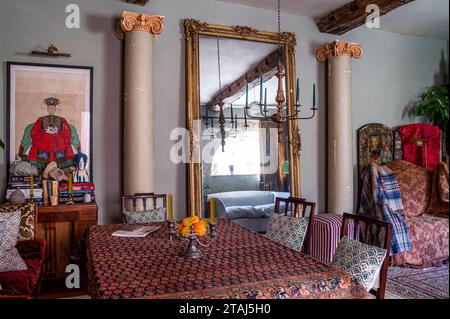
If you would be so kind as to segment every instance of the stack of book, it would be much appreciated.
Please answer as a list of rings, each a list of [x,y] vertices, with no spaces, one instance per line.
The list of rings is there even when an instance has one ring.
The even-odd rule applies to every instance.
[[[95,196],[94,192],[95,188],[94,184],[91,181],[86,183],[72,183],[72,198],[75,203],[84,203],[84,198],[86,194],[90,194],[91,202],[95,202]],[[58,188],[59,194],[59,203],[64,204],[68,201],[69,197],[69,183],[61,183]]]
[[[53,180],[43,180],[42,185],[43,183],[43,201],[45,206],[50,205],[58,205],[59,200],[58,199],[58,182]]]
[[[15,191],[19,188],[24,194],[26,200],[29,200],[30,198],[31,191],[30,176],[10,176],[8,182],[7,188],[6,199],[9,201],[12,194]],[[41,176],[33,176],[33,193],[34,199],[37,205],[43,205],[43,192]]]

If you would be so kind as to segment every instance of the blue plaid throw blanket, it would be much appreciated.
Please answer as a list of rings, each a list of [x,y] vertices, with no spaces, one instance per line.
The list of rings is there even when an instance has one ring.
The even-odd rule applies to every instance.
[[[394,173],[385,166],[381,167],[373,163],[365,170],[363,175],[360,206],[364,213],[375,215],[379,218],[392,224],[391,254],[398,254],[406,251],[410,251],[411,247],[409,232],[400,195],[400,190]]]

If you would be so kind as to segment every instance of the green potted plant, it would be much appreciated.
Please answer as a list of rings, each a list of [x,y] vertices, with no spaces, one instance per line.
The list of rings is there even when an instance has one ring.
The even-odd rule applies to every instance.
[[[438,126],[441,129],[443,138],[443,145],[446,145],[446,139],[448,132],[449,110],[449,103],[448,86],[436,85],[429,88],[421,94],[421,101],[411,110],[411,115],[416,116],[423,116],[429,120],[430,124]]]

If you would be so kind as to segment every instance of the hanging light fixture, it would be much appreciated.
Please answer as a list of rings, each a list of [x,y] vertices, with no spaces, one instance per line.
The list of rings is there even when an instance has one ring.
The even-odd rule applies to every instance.
[[[276,76],[278,79],[278,87],[275,100],[277,104],[277,111],[271,115],[267,110],[267,88],[263,89],[263,75],[260,79],[260,93],[259,110],[260,115],[254,115],[250,114],[249,109],[251,108],[248,104],[248,83],[246,86],[246,104],[244,108],[245,117],[247,118],[262,120],[271,120],[280,125],[288,120],[305,120],[314,118],[317,109],[316,104],[316,99],[315,84],[313,84],[313,106],[311,107],[312,115],[308,117],[301,117],[300,114],[301,110],[300,97],[300,85],[298,77],[295,94],[296,98],[295,111],[293,115],[288,115],[286,101],[284,94],[283,83],[283,79],[286,75],[283,71],[282,56],[283,48],[282,43],[281,20],[281,0],[277,0],[278,26],[278,35],[280,47],[279,52],[279,58]],[[263,90],[264,92],[264,104],[263,101]]]
[[[225,117],[224,112],[224,107],[225,103],[221,100],[218,104],[219,110],[219,116],[208,116],[208,106],[206,106],[206,116],[203,116],[207,129],[211,134],[212,139],[217,135],[214,128],[214,120],[218,120],[221,139],[221,144],[222,152],[225,152],[225,144],[226,134],[237,134],[238,128],[238,119],[243,120],[243,129],[249,128],[248,119],[257,120],[271,120],[278,124],[279,129],[287,120],[306,120],[314,118],[317,110],[316,103],[316,85],[313,83],[313,101],[311,109],[313,115],[306,117],[300,116],[302,106],[300,103],[300,81],[297,77],[295,96],[295,109],[294,114],[288,115],[286,100],[283,87],[283,79],[286,75],[283,71],[283,65],[282,61],[283,47],[281,27],[281,0],[277,0],[278,24],[279,55],[276,76],[278,80],[278,86],[275,99],[276,105],[276,112],[271,114],[268,110],[267,97],[267,86],[265,89],[262,75],[260,79],[260,95],[259,102],[254,102],[249,105],[249,87],[248,83],[246,84],[244,114],[243,118],[238,118],[237,114],[233,114],[233,106],[231,103],[231,117]],[[220,37],[218,34],[217,39],[217,52],[218,74],[219,96],[223,95],[222,94],[221,61],[220,50]],[[226,128],[226,120],[229,119],[231,124],[230,128]],[[254,107],[259,109],[259,111],[254,112]],[[211,124],[211,132],[209,129],[209,124]],[[249,112],[251,108],[253,112]]]
[[[215,138],[214,125],[214,120],[218,118],[219,127],[221,138],[221,144],[222,152],[226,151],[225,150],[225,142],[226,134],[234,130],[234,133],[237,133],[238,116],[233,114],[233,105],[231,105],[231,114],[230,118],[231,128],[226,131],[226,118],[224,114],[224,107],[225,103],[221,100],[218,105],[219,107],[219,116],[217,117],[212,116],[212,117],[208,116],[208,106],[206,106],[206,116],[204,117],[205,121],[205,125],[209,128],[209,121],[211,121],[211,128],[213,131],[211,137]],[[220,47],[220,37],[218,34],[217,39],[217,55],[218,71],[218,75],[219,95],[223,94],[222,93],[222,85],[221,70]],[[245,119],[244,127],[247,128],[247,120]]]

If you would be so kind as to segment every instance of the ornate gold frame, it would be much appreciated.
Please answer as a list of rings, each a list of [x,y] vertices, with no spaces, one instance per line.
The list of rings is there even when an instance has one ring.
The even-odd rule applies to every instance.
[[[187,173],[188,213],[203,216],[202,197],[202,165],[196,141],[199,140],[196,132],[200,132],[200,128],[195,124],[194,120],[199,119],[199,110],[198,106],[200,102],[199,65],[199,39],[200,35],[223,37],[275,44],[280,44],[284,47],[286,66],[286,102],[288,106],[288,115],[294,114],[295,110],[294,101],[295,97],[294,86],[296,76],[295,49],[297,43],[295,33],[285,32],[279,37],[278,33],[261,31],[245,26],[224,26],[205,23],[192,19],[185,19],[184,23],[186,46],[186,84],[187,122],[186,126],[190,136],[190,152]],[[289,152],[291,196],[301,197],[300,168],[300,160],[301,142],[298,121],[288,121]]]

